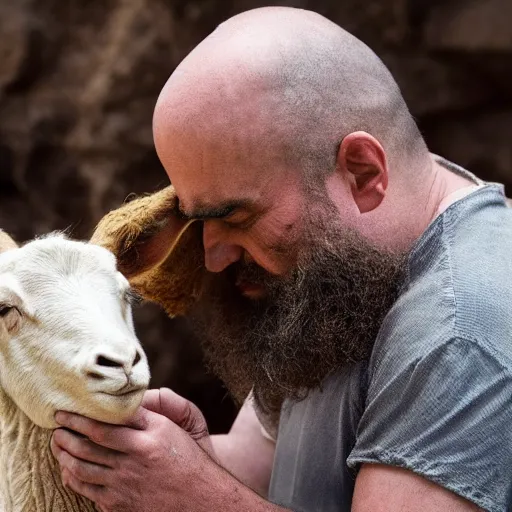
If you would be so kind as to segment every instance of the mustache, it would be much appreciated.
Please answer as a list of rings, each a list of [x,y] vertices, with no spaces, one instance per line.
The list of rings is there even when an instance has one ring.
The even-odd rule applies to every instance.
[[[232,270],[235,280],[235,284],[240,283],[249,283],[266,287],[270,284],[277,281],[281,281],[281,278],[270,273],[254,262],[248,263],[244,263],[236,262]]]
[[[233,272],[236,280],[241,281],[250,282],[256,284],[264,284],[268,280],[271,275],[264,269],[255,263],[254,262],[248,263],[238,262],[233,264]]]
[[[286,283],[290,280],[290,276],[282,276],[273,274],[254,262],[247,263],[239,261],[232,264],[219,275],[210,277],[210,288],[215,281],[217,287],[220,282],[224,282],[224,287],[229,289],[238,290],[239,285],[247,284],[261,286],[266,292],[270,292]]]

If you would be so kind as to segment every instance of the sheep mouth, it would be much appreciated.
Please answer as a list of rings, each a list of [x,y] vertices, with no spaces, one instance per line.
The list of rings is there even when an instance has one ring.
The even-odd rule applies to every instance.
[[[103,394],[114,397],[127,397],[132,396],[141,392],[144,391],[144,387],[135,387],[137,388],[133,388],[125,389],[123,388],[117,391],[111,392],[100,392]]]

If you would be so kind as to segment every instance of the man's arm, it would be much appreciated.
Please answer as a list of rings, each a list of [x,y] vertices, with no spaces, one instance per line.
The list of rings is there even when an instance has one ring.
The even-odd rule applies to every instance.
[[[192,404],[169,389],[147,391],[143,405],[128,426],[110,425],[73,414],[60,412],[56,416],[57,422],[67,429],[56,429],[52,439],[52,452],[60,464],[62,479],[65,485],[94,502],[104,512],[123,512],[141,510],[151,510],[155,512],[240,512],[286,512],[286,510],[267,501],[238,480],[219,464],[202,413]],[[227,456],[231,450],[218,448],[219,453],[233,464],[237,457]],[[240,436],[250,443],[251,436]],[[240,458],[236,463],[242,467]],[[237,434],[233,438],[240,442]],[[258,475],[266,472],[256,471]]]
[[[394,512],[398,511],[417,512],[473,512],[481,510],[478,506],[442,487],[410,471],[401,468],[379,464],[363,464],[357,476],[352,505],[352,512]]]
[[[409,512],[475,512],[481,510],[478,506],[448,490],[410,471],[397,467],[379,464],[364,464],[358,474],[353,499],[352,512],[395,512],[401,510]],[[260,423],[249,400],[243,406],[229,434],[211,437],[214,449],[221,465],[227,469],[236,477],[261,495],[266,496],[272,468],[275,444],[262,435]],[[241,500],[234,503],[235,509],[243,504],[252,503],[254,507],[251,512],[267,511],[272,512],[280,512],[285,509],[272,506],[267,502],[255,500],[251,493],[237,482],[220,477],[219,499],[227,492]]]
[[[261,429],[261,425],[254,410],[253,403],[249,398],[243,405],[229,433],[224,435],[211,436],[214,452],[220,464],[239,480],[262,496],[267,497],[275,450],[275,443],[263,436]]]
[[[415,506],[414,496],[427,496],[431,499],[454,501],[444,510],[476,510],[468,502],[474,503],[484,510],[506,510],[510,504],[512,447],[511,434],[512,373],[507,354],[493,347],[491,343],[456,337],[427,349],[422,345],[424,353],[418,359],[416,349],[406,350],[402,344],[399,351],[390,343],[385,350],[375,354],[378,366],[373,369],[366,396],[365,409],[359,421],[356,443],[347,460],[349,467],[361,467],[354,498],[356,512],[373,509],[379,511],[386,510],[381,507],[390,500],[401,500],[405,510],[428,510],[423,503]],[[450,490],[466,499],[465,502],[430,482]],[[375,495],[383,500],[378,504],[370,501]],[[412,338],[408,345],[413,346],[419,340]],[[392,470],[391,466],[405,468]],[[434,501],[430,509],[436,510]]]
[[[191,507],[194,512],[261,512],[291,512],[291,511],[271,503],[255,493],[254,491],[234,478],[225,470],[217,465],[217,469],[210,481],[207,495],[205,496],[203,508]]]

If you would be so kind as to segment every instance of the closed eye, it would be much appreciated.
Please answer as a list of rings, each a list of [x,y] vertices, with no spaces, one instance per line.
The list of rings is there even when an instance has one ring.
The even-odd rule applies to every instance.
[[[244,212],[236,211],[238,212],[233,212],[221,220],[230,227],[241,229],[246,229],[256,222],[257,216]]]

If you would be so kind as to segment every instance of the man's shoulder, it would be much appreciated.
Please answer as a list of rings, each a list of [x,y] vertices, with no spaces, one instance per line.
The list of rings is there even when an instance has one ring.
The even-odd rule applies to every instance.
[[[509,312],[512,301],[512,209],[505,208],[503,199],[496,188],[489,187],[446,211],[429,230],[413,252],[409,264],[409,276],[397,301],[384,320],[374,347],[370,368],[375,368],[384,364],[389,367],[413,364],[430,353],[455,339],[470,340],[485,349],[501,353],[512,366],[512,345],[509,341],[509,334],[512,330],[512,316]]]
[[[510,431],[512,412],[509,406],[512,400],[512,316],[507,311],[512,299],[512,269],[509,255],[512,250],[512,217],[497,189],[482,189],[474,197],[455,205],[433,223],[410,258],[409,277],[397,301],[383,322],[367,370],[368,384],[364,411],[358,426],[356,444],[347,461],[352,468],[364,463],[388,464],[408,469],[462,496],[487,510],[506,510],[510,493],[509,475],[512,462],[512,447]]]
[[[354,467],[364,463],[378,463],[402,467],[441,485],[488,510],[505,510],[509,494],[509,472],[512,462],[512,440],[509,427],[512,420],[512,412],[509,406],[512,399],[512,374],[510,360],[505,362],[502,354],[490,349],[478,341],[455,337],[436,344],[406,361],[396,353],[373,371],[366,398],[366,406],[358,427],[356,444],[348,459],[349,466]]]
[[[454,335],[464,338],[476,340],[493,345],[505,351],[512,351],[512,346],[509,341],[509,335],[512,330],[512,316],[509,311],[512,300],[512,209],[498,206],[485,208],[477,204],[460,213],[449,231],[451,241],[447,246],[447,262],[450,275],[454,306]]]

